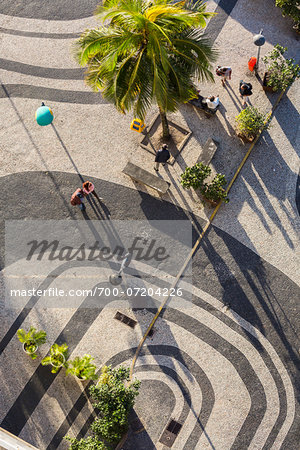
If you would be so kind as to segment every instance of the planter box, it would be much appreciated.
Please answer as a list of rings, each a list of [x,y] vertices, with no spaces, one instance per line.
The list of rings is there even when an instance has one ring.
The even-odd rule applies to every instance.
[[[183,127],[169,120],[168,121],[171,135],[169,140],[165,141],[162,137],[162,129],[160,116],[158,113],[155,117],[151,123],[146,134],[144,131],[140,142],[140,146],[149,152],[155,155],[157,150],[165,143],[168,144],[168,148],[171,155],[171,157],[167,163],[173,165],[176,159],[182,150],[192,133],[190,129]]]
[[[264,91],[267,92],[273,92],[271,93],[275,92],[272,87],[268,86],[267,85],[268,78],[269,76],[268,72],[266,72],[265,71],[263,80],[263,84],[262,86]]]
[[[210,206],[215,207],[218,205],[219,201],[215,201],[210,199],[207,199],[201,192],[199,188],[193,188],[193,189],[195,193],[199,198],[202,202],[204,202]]]
[[[202,196],[202,197],[206,203],[208,203],[210,206],[215,207],[218,205],[219,201],[215,201],[210,199],[205,198],[207,197]]]
[[[237,135],[241,140],[242,138],[243,142],[251,142],[249,143],[253,142],[256,137],[256,136],[249,138],[251,137],[247,137],[242,134],[238,132],[237,131]]]
[[[299,24],[296,24],[296,22],[293,26],[293,29],[299,36],[300,34]]]

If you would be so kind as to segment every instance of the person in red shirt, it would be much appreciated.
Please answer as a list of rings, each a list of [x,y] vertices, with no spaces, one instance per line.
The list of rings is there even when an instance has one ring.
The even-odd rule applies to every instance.
[[[104,200],[100,197],[99,197],[95,191],[94,184],[88,181],[87,181],[83,183],[83,188],[82,186],[83,191],[85,194],[86,195],[90,194],[90,193],[94,195],[96,199],[100,202],[102,200]]]
[[[83,200],[86,195],[82,188],[78,188],[72,195],[71,197],[71,201],[70,202],[72,206],[74,206],[78,205],[82,211],[85,211],[86,208],[83,202]]]
[[[83,212],[86,208],[84,204],[83,200],[87,195],[92,194],[96,197],[98,201],[102,200],[103,199],[99,197],[95,191],[93,183],[86,181],[85,183],[84,181],[82,188],[79,188],[72,194],[71,199],[71,205],[75,206],[78,205]]]

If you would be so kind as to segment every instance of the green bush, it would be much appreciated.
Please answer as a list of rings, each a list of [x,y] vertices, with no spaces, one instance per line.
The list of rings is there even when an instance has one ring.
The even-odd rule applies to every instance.
[[[266,114],[261,112],[256,108],[252,106],[250,108],[249,106],[244,109],[238,114],[235,119],[237,123],[239,133],[248,139],[253,139],[259,132],[261,130],[269,128],[269,121],[270,113]]]
[[[52,368],[51,373],[57,373],[62,366],[66,366],[66,361],[68,353],[68,345],[65,343],[60,346],[56,343],[51,346],[50,351],[50,355],[45,357],[41,362],[42,365],[52,365]]]
[[[295,24],[294,28],[298,31],[300,31],[300,4],[299,0],[276,0],[275,3],[277,7],[281,8],[283,17],[284,16],[289,16],[294,20]]]
[[[181,176],[181,183],[184,188],[188,188],[192,187],[195,189],[199,189],[202,195],[209,200],[215,201],[224,200],[226,204],[229,200],[225,191],[223,187],[227,182],[224,175],[218,173],[214,178],[211,183],[205,183],[204,181],[211,173],[210,167],[201,163],[198,163],[193,166],[186,168],[184,173]]]
[[[112,369],[111,366],[104,366],[101,371],[101,375],[97,384],[91,386],[89,390],[97,416],[91,426],[93,432],[93,436],[86,439],[77,440],[67,436],[66,439],[70,441],[72,450],[105,450],[115,446],[121,439],[128,429],[128,417],[130,412],[134,405],[135,399],[139,391],[140,381],[136,380],[130,384],[129,369],[122,366],[116,369]]]
[[[295,64],[295,60],[293,58],[285,59],[283,55],[287,51],[287,47],[283,47],[278,44],[262,59],[266,65],[266,69],[268,73],[267,85],[271,87],[274,91],[287,89],[294,81],[295,79],[300,77],[300,68],[298,64]]]
[[[71,374],[83,380],[93,379],[97,379],[96,370],[96,366],[90,362],[95,358],[90,357],[92,356],[87,354],[86,354],[82,357],[75,357],[74,360],[71,360],[66,363],[66,375]]]
[[[224,175],[221,174],[217,174],[214,178],[210,184],[204,184],[202,188],[201,187],[201,192],[205,198],[212,201],[217,202],[221,199],[226,203],[228,203],[229,199],[228,200],[227,194],[223,187],[227,184],[227,182]]]
[[[99,441],[97,437],[89,437],[85,439],[82,439],[78,440],[75,438],[70,438],[68,435],[64,438],[69,441],[71,444],[69,448],[69,449],[74,450],[108,450],[108,447],[101,441]]]
[[[135,398],[138,394],[138,390],[140,385],[140,381],[135,381],[129,384],[129,369],[122,367],[115,369],[111,369],[111,367],[104,366],[98,383],[90,388],[90,393],[94,403],[94,407],[100,411],[100,416],[94,422],[91,428],[96,435],[103,438],[109,443],[118,442],[128,429],[128,415],[134,404]]]
[[[202,163],[198,163],[191,167],[187,167],[184,172],[184,173],[181,174],[181,183],[184,188],[191,188],[191,187],[196,189],[202,187],[205,179],[206,178],[210,175],[211,171],[210,167],[202,164]]]
[[[27,333],[26,333],[24,329],[20,329],[17,331],[17,335],[20,342],[24,344],[24,348],[33,360],[37,358],[36,349],[37,351],[37,346],[45,343],[46,341],[46,337],[47,335],[45,331],[41,330],[42,331],[37,331],[32,325]]]

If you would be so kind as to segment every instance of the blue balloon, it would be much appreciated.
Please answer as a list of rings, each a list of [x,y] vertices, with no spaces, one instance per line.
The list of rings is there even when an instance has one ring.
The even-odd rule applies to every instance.
[[[41,126],[45,126],[51,124],[51,123],[53,120],[53,113],[51,109],[43,104],[42,105],[42,106],[38,108],[35,114],[35,116],[37,123]]]

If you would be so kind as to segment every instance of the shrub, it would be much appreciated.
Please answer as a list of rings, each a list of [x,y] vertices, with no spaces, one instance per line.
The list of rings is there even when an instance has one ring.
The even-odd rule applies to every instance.
[[[294,26],[297,31],[300,31],[300,17],[299,0],[276,0],[275,3],[277,7],[281,8],[283,17],[284,16],[289,16],[294,20],[295,24]]]
[[[85,439],[83,439],[77,440],[76,438],[72,438],[66,435],[65,439],[68,440],[71,444],[69,448],[69,449],[74,450],[108,450],[108,447],[101,441],[99,441],[97,437],[89,437]]]
[[[113,370],[111,367],[104,366],[99,381],[97,385],[91,386],[90,391],[91,396],[94,402],[94,407],[100,411],[100,416],[96,419],[92,425],[92,429],[95,434],[100,437],[111,443],[119,441],[128,428],[128,415],[134,404],[138,391],[140,385],[140,381],[135,381],[130,384],[126,384],[129,380],[129,369],[122,367]]]
[[[45,331],[41,330],[42,331],[37,331],[32,325],[27,333],[26,333],[24,329],[20,329],[17,331],[17,335],[20,342],[24,344],[24,348],[25,350],[30,356],[33,360],[37,358],[36,349],[37,351],[37,346],[45,343],[46,341],[46,337],[47,335]]]
[[[81,379],[82,380],[92,379],[96,379],[97,378],[96,371],[96,366],[90,362],[95,358],[90,357],[92,356],[87,354],[82,357],[75,357],[75,359],[67,362],[66,365],[67,369],[66,371],[66,375],[71,374]]]
[[[75,450],[104,450],[113,446],[119,441],[128,429],[128,418],[130,411],[134,405],[135,399],[138,394],[140,383],[137,379],[130,384],[129,369],[122,366],[116,369],[112,369],[111,366],[104,366],[101,371],[101,375],[97,384],[90,387],[89,391],[93,401],[93,406],[98,416],[91,425],[93,436],[86,439],[77,440],[69,437],[65,438],[71,442],[70,449]]]
[[[295,79],[300,77],[300,68],[298,64],[295,64],[295,60],[293,58],[285,59],[283,55],[287,51],[287,47],[283,47],[278,44],[263,58],[268,74],[267,85],[271,87],[274,91],[287,89],[291,85]]]
[[[214,178],[211,183],[205,183],[204,180],[211,174],[211,170],[209,166],[203,165],[202,163],[198,163],[193,166],[186,168],[184,173],[181,176],[181,184],[186,188],[192,187],[196,189],[200,189],[201,194],[207,199],[215,202],[223,199],[226,204],[229,200],[223,186],[227,184],[227,182],[224,175],[218,173]]]
[[[220,174],[217,174],[214,178],[210,184],[204,184],[201,190],[201,192],[205,198],[214,202],[218,202],[221,198],[226,203],[230,202],[229,201],[227,194],[223,187],[227,184],[227,182],[224,175]]]
[[[252,139],[258,134],[260,130],[269,128],[269,121],[270,113],[266,114],[261,112],[256,108],[252,106],[250,107],[248,106],[243,110],[236,116],[236,120],[238,127],[238,132],[242,135],[248,139]]]
[[[57,373],[62,366],[66,366],[66,362],[68,351],[68,345],[65,343],[60,346],[56,343],[51,346],[50,351],[50,355],[45,357],[41,362],[42,365],[52,365],[52,368],[51,373]]]
[[[184,173],[181,174],[181,183],[184,188],[189,188],[191,187],[196,189],[202,187],[205,179],[206,178],[210,175],[211,171],[210,167],[202,164],[202,163],[198,163],[191,167],[187,167],[184,172]]]

